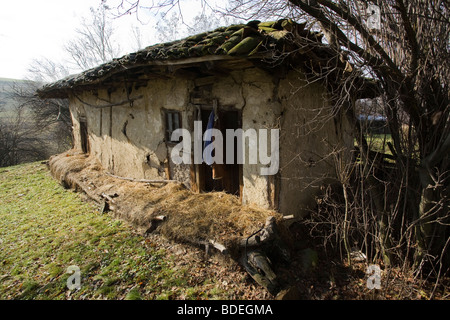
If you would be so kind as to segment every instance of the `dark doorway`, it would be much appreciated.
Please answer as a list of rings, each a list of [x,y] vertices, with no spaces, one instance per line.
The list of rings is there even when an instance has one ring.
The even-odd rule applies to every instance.
[[[218,110],[218,119],[219,125],[214,128],[221,130],[223,136],[224,156],[224,164],[210,166],[205,163],[197,166],[197,170],[199,170],[199,183],[200,191],[206,192],[217,191],[224,191],[228,193],[240,196],[242,180],[242,165],[237,164],[237,156],[236,143],[234,143],[234,154],[235,158],[232,164],[226,164],[225,158],[226,154],[225,146],[227,145],[226,136],[226,129],[236,129],[241,128],[241,113],[236,110]],[[203,129],[203,134],[206,130],[211,110],[201,110],[201,117]],[[216,174],[218,170],[221,174]]]
[[[89,148],[88,133],[87,122],[85,118],[80,118],[79,122],[80,124],[80,138],[81,146],[83,153],[89,153]]]

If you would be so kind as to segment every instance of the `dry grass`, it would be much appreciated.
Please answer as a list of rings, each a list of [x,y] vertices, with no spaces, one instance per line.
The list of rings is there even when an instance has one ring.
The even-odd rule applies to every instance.
[[[223,192],[217,192],[198,194],[192,192],[180,183],[154,184],[127,181],[107,175],[95,158],[71,151],[52,157],[49,161],[49,166],[54,177],[67,187],[87,192],[90,198],[102,202],[101,193],[114,197],[114,216],[125,220],[141,231],[147,230],[155,216],[162,215],[166,216],[166,221],[156,229],[159,233],[172,240],[180,242],[197,244],[201,241],[214,240],[221,243],[233,251],[239,241],[243,238],[250,235],[264,225],[266,217],[273,216],[281,220],[281,215],[271,210],[262,209],[252,205],[242,205],[237,197]]]

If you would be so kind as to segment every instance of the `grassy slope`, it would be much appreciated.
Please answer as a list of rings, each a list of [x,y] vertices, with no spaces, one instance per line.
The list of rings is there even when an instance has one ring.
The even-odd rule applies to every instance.
[[[252,284],[246,285],[241,273],[236,273],[226,276],[224,269],[207,260],[193,263],[190,252],[184,250],[178,255],[152,238],[148,238],[135,234],[130,227],[106,214],[102,214],[90,203],[82,201],[80,195],[64,189],[51,177],[45,165],[34,163],[0,169],[0,299],[203,299],[265,299]],[[429,297],[434,284],[424,287],[413,284],[412,278],[403,279],[400,272],[394,271],[399,277],[382,278],[383,291],[375,293],[368,292],[363,264],[359,273],[342,273],[342,280],[336,279],[334,289],[330,289],[326,267],[322,262],[321,269],[289,280],[298,285],[306,299],[375,299],[421,299]],[[70,265],[78,265],[81,270],[81,289],[74,291],[67,289],[66,283],[70,275],[65,272]],[[437,298],[449,299],[448,278]]]
[[[202,284],[208,284],[209,291],[201,286],[190,286],[186,270],[176,265],[175,259],[148,239],[134,233],[129,226],[105,214],[100,214],[92,204],[82,201],[79,195],[64,189],[52,179],[45,165],[38,163],[34,163],[0,169],[0,299],[123,299],[134,298],[157,299],[175,298],[194,299],[216,298],[227,299],[229,295],[213,284],[215,280],[207,279]],[[69,291],[66,286],[67,280],[71,275],[65,272],[70,265],[77,265],[81,270],[81,290]]]

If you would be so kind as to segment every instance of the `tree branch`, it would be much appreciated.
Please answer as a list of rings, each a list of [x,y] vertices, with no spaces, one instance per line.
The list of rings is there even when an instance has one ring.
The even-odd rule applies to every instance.
[[[396,0],[398,6],[396,7],[399,11],[402,19],[406,34],[411,50],[410,76],[408,77],[413,77],[417,72],[419,56],[419,46],[417,40],[416,33],[413,28],[407,12],[407,10],[402,0]]]

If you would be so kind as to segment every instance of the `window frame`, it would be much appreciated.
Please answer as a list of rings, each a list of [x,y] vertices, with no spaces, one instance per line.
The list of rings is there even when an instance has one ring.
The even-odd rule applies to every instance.
[[[176,110],[164,109],[163,117],[164,119],[164,123],[165,139],[167,143],[172,144],[176,144],[180,142],[181,141],[172,141],[171,138],[172,133],[177,129],[183,128],[182,121],[182,116],[180,111]],[[174,115],[176,115],[178,119],[174,121]]]

